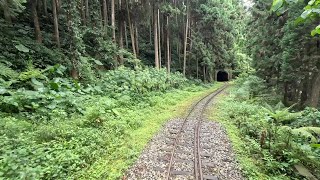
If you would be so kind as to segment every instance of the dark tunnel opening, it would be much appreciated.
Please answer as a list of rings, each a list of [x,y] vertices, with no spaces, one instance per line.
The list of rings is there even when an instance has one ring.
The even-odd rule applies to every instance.
[[[222,82],[229,81],[228,73],[224,71],[219,71],[217,74],[217,80],[218,82]]]

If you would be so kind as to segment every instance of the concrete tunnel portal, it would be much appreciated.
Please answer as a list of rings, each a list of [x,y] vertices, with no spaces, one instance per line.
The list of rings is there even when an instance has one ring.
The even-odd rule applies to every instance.
[[[219,82],[224,82],[229,81],[229,76],[228,72],[221,70],[217,72],[216,76],[216,80]]]

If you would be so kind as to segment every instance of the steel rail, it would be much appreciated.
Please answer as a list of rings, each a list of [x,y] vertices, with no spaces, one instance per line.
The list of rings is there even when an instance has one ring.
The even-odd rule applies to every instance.
[[[212,100],[215,97],[225,90],[228,86],[227,84],[220,89],[214,92],[214,93],[206,102],[201,110],[201,113],[199,118],[198,121],[195,133],[195,151],[194,149],[195,157],[195,176],[196,180],[203,180],[203,176],[202,165],[200,147],[200,138],[201,124],[203,120],[204,112],[205,111],[207,106]]]
[[[190,108],[188,113],[186,117],[185,117],[182,125],[177,134],[176,139],[175,137],[173,148],[170,154],[169,166],[168,166],[167,170],[166,179],[169,180],[169,179],[171,175],[171,169],[173,165],[174,155],[183,130],[191,114],[194,110],[196,106],[206,98],[212,95],[209,99],[205,104],[201,112],[202,113],[203,113],[204,110],[203,110],[211,100],[225,89],[228,85],[226,83],[223,87],[203,97],[199,100]],[[200,160],[201,161],[200,153],[198,153],[198,159],[196,160],[197,155],[196,157],[195,155],[195,169],[194,171],[196,179],[198,179],[198,172],[196,167],[198,166],[199,162],[196,163],[196,162],[199,158]],[[197,138],[198,137],[197,141],[199,146],[197,148],[197,152],[200,148],[199,130],[197,134]],[[201,127],[199,125],[199,121],[201,121],[202,117],[202,114],[200,120],[199,119],[197,128]],[[200,173],[200,178],[202,179],[203,176],[201,170]],[[201,166],[201,162],[200,163]]]

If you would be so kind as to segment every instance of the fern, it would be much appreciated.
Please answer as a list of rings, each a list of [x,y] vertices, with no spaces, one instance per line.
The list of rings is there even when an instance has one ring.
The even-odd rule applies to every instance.
[[[302,128],[297,128],[292,130],[292,133],[297,136],[302,136],[307,138],[311,138],[311,142],[316,143],[317,143],[317,137],[314,135],[320,135],[320,127],[300,127]]]
[[[18,77],[18,73],[9,67],[4,64],[0,62],[0,77],[4,79],[16,79]]]
[[[33,66],[32,62],[28,62],[27,69],[19,75],[19,80],[23,81],[28,80],[34,78],[45,79],[45,77],[42,73],[41,70],[38,69]]]
[[[269,116],[273,118],[277,123],[281,123],[281,122],[293,120],[301,116],[301,114],[300,112],[296,113],[291,113],[289,110],[295,105],[289,106],[291,107],[284,108],[284,106],[280,101],[276,106],[272,107],[272,106],[266,103],[264,107],[264,109],[268,112]]]

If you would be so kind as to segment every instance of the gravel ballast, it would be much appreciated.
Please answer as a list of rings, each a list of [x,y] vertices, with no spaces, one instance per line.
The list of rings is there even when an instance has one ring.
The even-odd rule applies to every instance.
[[[215,179],[240,180],[244,179],[232,151],[232,147],[228,138],[225,130],[219,123],[207,120],[207,118],[203,110],[215,105],[213,98],[209,104],[205,103],[215,95],[211,94],[196,104],[190,114],[178,139],[174,155],[170,179],[195,179],[194,174],[194,160],[195,162],[194,148],[195,144],[194,140],[195,130],[197,126],[198,120],[202,119],[202,123],[200,127],[200,150],[202,167],[204,179]],[[138,180],[143,179],[147,180],[166,179],[169,164],[173,147],[175,143],[175,139],[183,124],[184,120],[183,118],[177,118],[169,121],[164,125],[157,135],[152,138],[136,162],[126,173],[124,179],[133,180]]]

